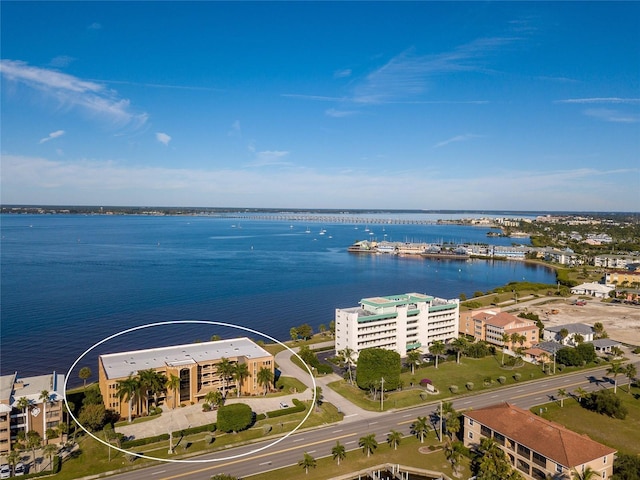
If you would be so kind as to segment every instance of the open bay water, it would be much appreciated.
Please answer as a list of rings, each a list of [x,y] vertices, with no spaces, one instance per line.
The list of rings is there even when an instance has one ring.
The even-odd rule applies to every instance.
[[[454,261],[382,255],[349,254],[346,247],[364,238],[395,241],[468,242],[510,245],[513,240],[486,236],[488,228],[452,225],[368,225],[353,223],[324,224],[258,219],[238,219],[201,216],[1,215],[0,373],[4,375],[18,371],[21,376],[67,371],[76,358],[95,343],[122,330],[150,323],[180,320],[206,320],[234,324],[253,329],[280,340],[288,340],[290,328],[308,322],[317,332],[320,324],[330,325],[336,308],[353,307],[364,297],[418,292],[445,298],[456,298],[463,292],[470,298],[475,291],[486,291],[512,281],[555,283],[554,273],[546,267],[513,261]],[[97,374],[97,354],[210,340],[211,335],[244,336],[248,333],[219,327],[185,324],[147,329],[111,340],[82,359]],[[81,382],[74,377],[69,384]]]

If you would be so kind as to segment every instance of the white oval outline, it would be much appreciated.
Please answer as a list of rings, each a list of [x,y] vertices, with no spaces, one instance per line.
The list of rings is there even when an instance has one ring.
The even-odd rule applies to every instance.
[[[309,417],[313,411],[313,406],[316,402],[317,398],[317,384],[309,367],[299,355],[286,345],[278,340],[264,333],[244,326],[222,322],[202,320],[174,320],[176,321],[157,322],[130,328],[116,333],[99,341],[83,352],[70,367],[65,377],[63,397],[66,409],[73,420],[89,435],[96,440],[109,448],[112,448],[123,453],[150,460],[163,462],[182,463],[211,463],[241,458],[251,454],[256,453],[271,447],[281,442],[297,431]],[[307,370],[312,381],[313,387],[313,396],[309,411],[299,424],[291,431],[285,435],[262,447],[241,454],[220,458],[195,460],[173,459],[164,459],[150,456],[135,452],[129,451],[113,445],[99,438],[84,427],[72,413],[66,396],[68,379],[75,366],[90,352],[100,345],[116,337],[135,331],[153,327],[171,325],[173,324],[207,324],[235,328],[256,334],[282,345],[300,360]],[[208,454],[216,454],[215,450],[214,452],[204,452],[203,455]]]

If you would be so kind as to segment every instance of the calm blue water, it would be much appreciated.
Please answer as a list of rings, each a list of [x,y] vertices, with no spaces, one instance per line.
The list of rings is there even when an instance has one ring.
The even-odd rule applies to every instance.
[[[1,374],[17,371],[24,376],[57,371],[66,372],[75,359],[95,342],[124,329],[153,322],[192,319],[232,323],[255,329],[282,340],[288,339],[290,327],[309,322],[317,332],[319,324],[327,325],[334,317],[334,308],[355,306],[362,297],[418,292],[455,299],[463,292],[468,296],[514,280],[554,283],[554,274],[548,269],[516,262],[492,262],[482,261],[454,262],[390,256],[347,254],[347,246],[368,236],[363,225],[345,224],[294,223],[271,220],[243,220],[207,217],[91,216],[2,215],[1,219]],[[158,346],[209,339],[214,333],[229,337],[247,332],[221,330],[217,326],[182,326],[148,329],[112,340],[85,360],[96,372],[95,355],[99,352]],[[369,225],[376,238],[389,240],[477,242],[509,245],[512,240],[486,237],[487,228],[428,225],[385,225]],[[318,235],[321,228],[327,229],[326,235]]]

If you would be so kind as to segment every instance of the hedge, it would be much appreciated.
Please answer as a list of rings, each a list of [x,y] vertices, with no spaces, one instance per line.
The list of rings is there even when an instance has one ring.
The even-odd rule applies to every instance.
[[[293,399],[292,402],[294,406],[282,409],[267,412],[266,414],[268,418],[273,418],[290,414],[295,413],[301,412],[306,410],[306,405],[297,399]]]

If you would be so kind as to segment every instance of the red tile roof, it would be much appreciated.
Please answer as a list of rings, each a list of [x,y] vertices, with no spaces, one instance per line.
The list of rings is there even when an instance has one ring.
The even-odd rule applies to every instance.
[[[484,408],[468,411],[464,415],[528,448],[565,467],[572,468],[616,452],[616,450],[601,444],[584,435],[569,430],[563,426],[544,419],[528,411],[507,403],[502,403]]]

